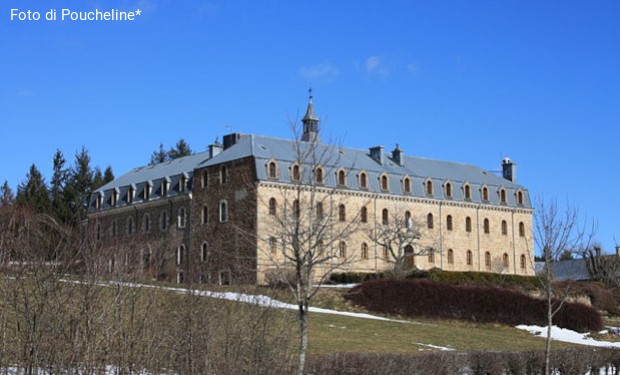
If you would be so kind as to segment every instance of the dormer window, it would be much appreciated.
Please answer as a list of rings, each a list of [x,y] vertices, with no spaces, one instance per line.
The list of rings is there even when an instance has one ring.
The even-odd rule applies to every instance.
[[[301,178],[300,173],[300,169],[299,165],[295,164],[292,168],[292,180],[295,181],[300,181]]]
[[[278,177],[277,169],[277,165],[275,161],[272,161],[268,163],[268,175],[270,179],[277,179]]]
[[[151,193],[151,189],[152,187],[150,183],[146,183],[144,187],[143,194],[144,201],[148,201],[150,198]]]
[[[359,184],[361,189],[368,189],[368,177],[366,173],[365,172],[361,172],[359,176]]]
[[[103,201],[103,197],[102,193],[98,193],[95,202],[95,208],[97,209],[101,209]]]
[[[445,191],[445,194],[446,198],[452,198],[452,185],[450,182],[446,182],[444,187]]]
[[[163,179],[161,185],[161,196],[167,196],[168,194],[168,187],[169,183],[167,179]]]
[[[500,198],[500,203],[505,205],[507,203],[507,199],[506,190],[503,188],[501,188],[499,192]]]
[[[486,187],[482,187],[482,199],[484,202],[488,202],[489,200],[489,191],[487,187],[485,186]]]
[[[324,181],[323,174],[323,170],[321,167],[317,167],[315,170],[315,180],[317,184],[323,184],[323,179]]]
[[[128,204],[132,204],[134,199],[134,194],[135,190],[134,189],[131,185],[128,189],[127,193],[126,200]]]
[[[409,177],[405,177],[403,181],[403,188],[405,193],[411,193],[411,180]]]
[[[337,173],[337,177],[338,185],[341,186],[346,186],[346,174],[344,170],[339,170]]]
[[[433,186],[432,179],[431,181],[430,179],[425,182],[425,191],[427,196],[433,196]]]
[[[389,189],[389,180],[387,175],[383,174],[380,178],[380,186],[382,191],[388,191]]]
[[[186,190],[186,186],[187,180],[185,176],[183,175],[181,175],[179,179],[179,183],[178,188],[179,192],[183,192]]]
[[[519,205],[523,205],[524,203],[524,196],[523,192],[519,190],[517,193],[517,204]]]
[[[464,195],[464,199],[468,201],[472,200],[471,199],[471,188],[469,184],[465,184],[463,187]]]
[[[116,206],[118,197],[118,191],[115,189],[114,189],[111,194],[110,202],[111,206]]]

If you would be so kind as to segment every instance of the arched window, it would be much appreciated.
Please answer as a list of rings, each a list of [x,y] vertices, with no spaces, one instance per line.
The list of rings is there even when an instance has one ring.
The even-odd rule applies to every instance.
[[[316,183],[321,184],[323,184],[323,170],[321,167],[317,167],[315,170],[315,179]]]
[[[435,261],[435,250],[433,248],[429,248],[428,251],[428,262],[430,263],[434,263]]]
[[[274,237],[270,237],[269,240],[269,244],[270,252],[273,256],[274,255],[277,253],[277,239]]]
[[[445,183],[445,194],[447,198],[452,198],[452,184],[450,182],[446,182],[448,183]]]
[[[434,227],[434,220],[432,212],[427,215],[427,228],[429,229],[433,229]]]
[[[299,220],[301,215],[300,206],[299,200],[294,200],[292,205],[294,218],[298,220]]]
[[[179,265],[183,264],[184,260],[185,252],[185,247],[182,243],[177,249],[177,255],[176,264]]]
[[[447,260],[448,264],[454,264],[454,253],[452,249],[448,249],[447,256]]]
[[[111,226],[110,231],[110,235],[111,237],[115,237],[117,233],[117,224],[116,220],[113,220]]]
[[[384,191],[388,191],[389,189],[389,181],[388,176],[384,174],[384,175],[381,176],[380,180],[381,186],[381,190]]]
[[[425,186],[426,195],[431,196],[433,195],[433,184],[431,180],[430,179],[426,181]]]
[[[404,192],[407,193],[411,193],[411,180],[409,177],[405,177],[403,183]]]
[[[485,265],[488,269],[491,265],[491,255],[489,251],[485,252]]]
[[[182,207],[178,209],[177,216],[177,224],[178,228],[185,228],[186,224],[186,211],[184,207]]]
[[[503,266],[504,268],[508,268],[509,266],[509,255],[506,253],[504,253],[502,259]]]
[[[473,264],[473,255],[472,251],[468,250],[466,254],[466,262],[468,266],[472,266]]]
[[[228,172],[226,166],[222,166],[220,169],[220,183],[222,184],[226,184],[227,182],[227,178]]]
[[[324,215],[323,204],[322,202],[317,202],[316,207],[316,214],[317,220],[323,220]]]
[[[143,232],[146,233],[150,232],[150,228],[151,224],[150,220],[150,216],[149,214],[145,214],[143,218],[142,229]]]
[[[472,221],[470,217],[468,215],[465,220],[465,226],[466,232],[470,233],[472,230]]]
[[[521,237],[525,237],[525,226],[523,222],[519,222],[519,236]]]
[[[505,220],[502,220],[501,227],[502,235],[506,235],[508,234],[508,230],[507,223]]]
[[[300,181],[301,178],[300,173],[300,169],[299,165],[295,164],[292,168],[292,180],[295,181]]]
[[[342,258],[346,258],[346,243],[343,241],[342,240],[339,244],[339,257]]]
[[[523,271],[526,267],[526,256],[522,254],[520,257],[520,267]]]
[[[382,224],[384,225],[388,225],[389,223],[389,213],[387,209],[383,209],[382,212]]]
[[[201,175],[201,187],[204,188],[208,186],[208,171],[204,169]]]
[[[453,220],[451,215],[447,215],[446,222],[446,229],[450,231],[454,230],[453,229]]]
[[[166,230],[168,226],[168,216],[166,211],[162,211],[160,215],[160,229],[162,230]]]
[[[346,220],[346,208],[344,204],[340,204],[338,208],[338,213],[339,221],[343,222],[344,221]]]
[[[507,199],[506,190],[502,188],[501,190],[500,188],[500,202],[501,204],[505,204],[507,203]]]
[[[339,170],[337,174],[338,176],[338,185],[341,186],[346,186],[346,174],[344,170]]]
[[[482,190],[482,200],[486,202],[490,201],[489,200],[489,194],[488,189],[487,187],[483,187]]]
[[[128,217],[126,226],[127,228],[127,233],[128,235],[132,235],[134,232],[134,221],[133,217]]]
[[[208,244],[207,242],[203,242],[201,246],[201,260],[202,262],[206,262],[208,259]]]
[[[464,196],[465,200],[471,200],[471,188],[469,184],[465,184],[464,187]]]
[[[518,191],[517,194],[517,204],[519,205],[523,205],[524,203],[524,196],[522,191]]]
[[[360,215],[360,219],[362,223],[367,223],[368,221],[368,211],[366,207],[364,205],[361,209]]]
[[[361,190],[362,189],[367,189],[368,187],[368,178],[366,173],[365,172],[361,172],[359,176],[359,181]]]
[[[490,224],[489,219],[485,218],[483,222],[483,229],[485,234],[489,234],[490,232]]]
[[[364,241],[361,246],[361,257],[363,260],[367,260],[369,259],[368,250],[368,246]]]
[[[223,200],[221,200],[219,206],[219,221],[222,222],[226,222],[228,219],[228,206],[227,201]]]
[[[277,166],[275,162],[273,161],[272,161],[268,163],[268,175],[270,179],[276,179],[277,177]]]
[[[268,203],[269,211],[269,215],[276,215],[277,213],[277,203],[276,199],[272,197],[272,198],[269,199],[269,205]]]
[[[389,262],[389,251],[388,247],[384,245],[383,248],[383,260],[387,262],[388,260]]]
[[[202,209],[201,218],[201,223],[203,224],[207,224],[208,222],[208,209],[207,205],[203,205]]]

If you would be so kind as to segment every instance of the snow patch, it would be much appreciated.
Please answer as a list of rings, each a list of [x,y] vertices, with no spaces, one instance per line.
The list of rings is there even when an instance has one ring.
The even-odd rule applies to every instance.
[[[598,341],[591,338],[588,333],[582,334],[571,330],[560,328],[556,326],[552,326],[551,331],[551,337],[553,340],[589,346],[602,347],[609,347],[620,348],[620,342],[616,342]],[[543,327],[531,325],[532,326],[524,325],[520,325],[515,328],[527,331],[535,335],[547,338],[547,327]]]

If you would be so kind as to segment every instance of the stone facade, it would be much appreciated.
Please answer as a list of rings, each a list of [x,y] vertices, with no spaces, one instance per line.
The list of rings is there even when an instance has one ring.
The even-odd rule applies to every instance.
[[[282,220],[293,211],[314,210],[320,201],[327,244],[335,254],[345,254],[349,261],[336,271],[375,272],[389,269],[392,265],[386,258],[384,249],[370,239],[373,233],[405,217],[420,234],[414,250],[426,249],[430,250],[407,259],[408,265],[423,269],[436,267],[452,271],[475,271],[533,275],[532,209],[527,189],[516,183],[516,165],[506,158],[502,163],[503,175],[498,176],[471,165],[409,157],[398,147],[390,154],[383,152],[383,146],[363,150],[323,145],[318,136],[318,121],[311,101],[304,119],[304,134],[299,141],[235,134],[225,135],[223,145],[211,144],[209,151],[167,162],[135,169],[99,189],[91,197],[87,224],[91,250],[99,254],[97,268],[109,272],[133,273],[139,276],[179,282],[232,283],[263,283],[274,266],[286,266],[286,261],[277,250],[285,231]],[[313,146],[322,159],[318,160],[308,153],[300,155]],[[332,271],[328,262],[323,271]]]

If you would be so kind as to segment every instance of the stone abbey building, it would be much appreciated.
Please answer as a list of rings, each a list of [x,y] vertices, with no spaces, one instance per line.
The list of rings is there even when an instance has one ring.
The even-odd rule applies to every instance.
[[[337,271],[376,272],[393,267],[386,250],[371,238],[371,233],[396,223],[401,216],[421,234],[416,244],[405,249],[406,265],[423,269],[436,267],[446,270],[496,272],[533,276],[532,207],[528,189],[516,183],[516,165],[508,159],[502,160],[502,177],[472,165],[407,156],[398,146],[389,153],[381,146],[359,149],[324,144],[319,137],[319,123],[311,98],[303,121],[303,133],[299,140],[233,133],[223,136],[223,144],[211,144],[207,151],[153,165],[135,168],[94,192],[90,198],[87,223],[90,247],[100,255],[100,265],[106,272],[135,273],[141,276],[179,282],[238,283],[262,283],[274,264],[286,264],[278,250],[284,243],[283,236],[288,232],[287,219],[307,209],[320,226],[318,230],[336,257],[347,257]],[[339,238],[331,238],[337,231]]]

